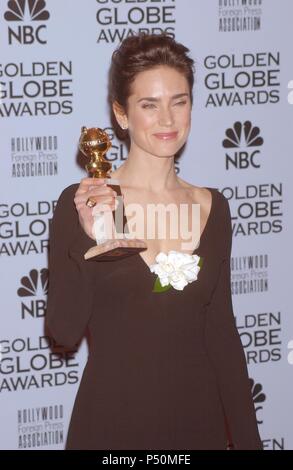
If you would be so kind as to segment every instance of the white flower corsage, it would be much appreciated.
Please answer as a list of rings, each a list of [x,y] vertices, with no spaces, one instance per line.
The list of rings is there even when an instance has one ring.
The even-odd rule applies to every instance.
[[[161,252],[155,257],[156,263],[150,266],[150,271],[158,275],[154,285],[153,292],[164,292],[172,287],[177,290],[183,290],[187,284],[197,280],[198,274],[202,264],[203,259],[197,255],[192,255],[172,250],[167,253]]]

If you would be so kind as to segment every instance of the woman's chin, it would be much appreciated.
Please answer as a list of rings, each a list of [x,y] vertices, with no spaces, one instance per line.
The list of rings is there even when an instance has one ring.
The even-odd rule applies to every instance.
[[[181,145],[156,145],[156,147],[152,149],[151,153],[155,156],[159,157],[160,158],[168,158],[173,157],[177,154],[184,144],[184,143],[179,144]]]

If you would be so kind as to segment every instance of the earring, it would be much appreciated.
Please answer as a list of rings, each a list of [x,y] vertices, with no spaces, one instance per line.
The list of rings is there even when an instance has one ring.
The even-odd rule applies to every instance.
[[[124,131],[125,130],[129,127],[127,125],[123,124],[122,123],[121,127]]]

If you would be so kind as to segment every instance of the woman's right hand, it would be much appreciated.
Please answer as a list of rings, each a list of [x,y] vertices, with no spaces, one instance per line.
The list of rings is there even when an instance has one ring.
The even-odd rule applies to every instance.
[[[115,197],[117,194],[111,187],[106,184],[107,179],[97,178],[89,178],[87,177],[82,179],[75,194],[74,201],[79,217],[80,224],[87,235],[91,238],[95,240],[92,230],[94,222],[93,210],[95,214],[111,210],[112,211],[116,209]],[[90,196],[98,203],[93,208],[87,207],[86,202]]]

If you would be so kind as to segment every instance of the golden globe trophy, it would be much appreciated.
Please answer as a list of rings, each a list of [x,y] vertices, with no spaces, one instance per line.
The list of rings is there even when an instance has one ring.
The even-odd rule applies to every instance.
[[[112,165],[109,161],[105,159],[106,152],[111,148],[111,143],[108,134],[99,128],[90,128],[82,127],[79,142],[79,149],[90,161],[85,167],[89,174],[94,178],[105,178],[107,184],[117,193],[118,207],[112,212],[100,212],[94,215],[94,220],[93,231],[97,244],[89,249],[84,255],[85,259],[94,259],[102,261],[115,260],[135,254],[146,249],[147,247],[146,243],[142,240],[127,237],[126,234],[129,234],[125,212],[119,180],[111,178],[109,175]]]

